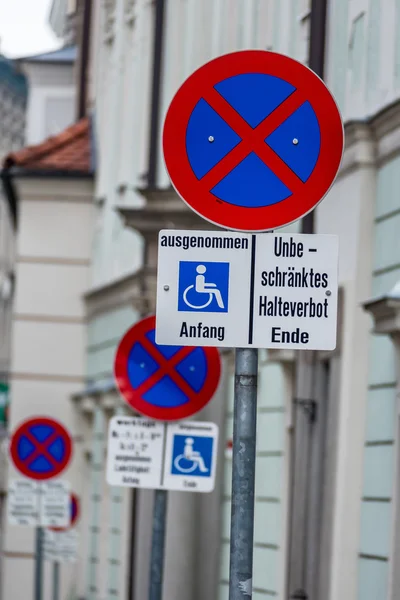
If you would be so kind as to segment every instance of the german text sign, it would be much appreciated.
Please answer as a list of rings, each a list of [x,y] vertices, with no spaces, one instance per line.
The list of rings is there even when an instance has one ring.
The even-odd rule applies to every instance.
[[[38,485],[41,494],[40,511],[40,525],[46,527],[64,527],[69,525],[71,520],[70,513],[70,486],[69,482],[60,480],[44,482]]]
[[[44,537],[44,554],[45,560],[56,562],[65,562],[70,563],[77,562],[79,538],[78,534],[74,529],[66,531],[54,531],[46,529]]]
[[[107,468],[107,482],[111,485],[117,486],[201,492],[210,492],[214,489],[218,438],[218,428],[214,423],[196,422],[186,422],[166,424],[135,417],[113,417],[110,422],[109,431]]]
[[[252,234],[217,232],[172,231],[162,230],[159,236],[156,338],[158,344],[169,344],[232,347],[281,348],[320,350],[333,350],[336,345],[338,276],[338,238],[332,235],[272,234]]]
[[[15,525],[29,526],[33,527],[39,525],[39,495],[38,490],[39,484],[31,480],[25,479],[23,480],[15,480],[9,482],[7,500],[8,498],[8,524]]]
[[[70,525],[70,485],[68,481],[58,480],[54,480],[50,482],[38,482],[25,478],[27,479],[13,480],[9,482],[8,493],[8,522],[12,525],[54,527],[64,527]]]

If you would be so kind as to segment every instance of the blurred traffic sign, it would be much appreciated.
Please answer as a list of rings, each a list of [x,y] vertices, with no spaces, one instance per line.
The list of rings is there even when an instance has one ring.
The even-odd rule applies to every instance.
[[[8,492],[8,522],[12,525],[51,527],[56,527],[60,528],[69,524],[70,519],[69,508],[70,486],[69,482],[61,480],[40,482],[29,479],[9,481]]]
[[[70,503],[70,525],[71,527],[75,525],[80,516],[80,504],[79,499],[75,494],[71,494]]]
[[[111,419],[109,429],[107,464],[107,482],[111,485],[115,486],[202,492],[211,492],[214,487],[217,455],[218,435],[218,427],[213,423],[198,422],[160,423],[141,418],[116,416]]]
[[[72,439],[65,427],[55,420],[47,417],[36,417],[22,422],[13,433],[10,444],[10,454],[15,467],[22,474],[30,479],[45,480],[56,477],[67,467],[72,455]]]
[[[203,346],[304,349],[313,350],[332,350],[336,347],[338,279],[338,237],[333,235],[271,234],[267,235],[226,232],[162,230],[159,235],[158,275],[157,288],[157,319],[156,342],[162,344],[178,344],[194,346]]]
[[[117,385],[126,402],[136,411],[148,417],[165,421],[174,421],[186,418],[200,411],[211,399],[218,385],[221,370],[219,354],[217,348],[188,348],[181,345],[165,346],[157,344],[155,340],[155,316],[150,316],[137,323],[125,334],[118,347],[115,359],[114,373]]]
[[[54,481],[47,481],[39,483],[40,502],[39,521],[41,526],[46,527],[63,527],[68,526],[70,519],[70,485],[69,481],[58,480]]]
[[[40,498],[38,489],[39,485],[36,481],[25,479],[10,481],[8,486],[7,503],[7,515],[9,524],[13,525],[30,526],[37,526],[39,522],[39,502]]]
[[[77,561],[78,553],[79,535],[75,530],[59,531],[55,531],[47,529],[44,535],[44,556],[45,560],[51,561],[72,563]]]
[[[176,191],[189,206],[202,217],[221,227],[243,231],[264,231],[277,228],[299,219],[313,209],[327,193],[338,171],[343,151],[344,137],[341,117],[333,97],[321,79],[306,66],[286,56],[261,50],[247,50],[221,56],[202,66],[187,79],[173,98],[166,117],[163,135],[163,145],[166,167]]]
[[[68,508],[69,512],[69,519],[68,523],[66,527],[51,527],[50,529],[54,531],[65,531],[73,527],[76,523],[80,516],[80,503],[79,499],[77,495],[71,492],[69,499],[69,504]]]
[[[167,432],[164,483],[165,487],[170,490],[205,492],[211,492],[214,488],[218,440],[218,426],[213,423],[186,422],[169,424]]]

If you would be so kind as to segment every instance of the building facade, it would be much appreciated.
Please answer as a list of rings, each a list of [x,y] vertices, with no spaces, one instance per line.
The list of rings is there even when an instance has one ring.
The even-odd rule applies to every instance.
[[[8,205],[1,189],[0,196],[0,399],[0,425],[5,423],[5,416],[8,399],[8,382],[10,351],[10,328],[11,310],[14,281],[14,243],[15,221],[15,207]],[[27,80],[16,62],[11,61],[0,55],[0,157],[11,151],[15,151],[22,147],[24,142],[25,118],[27,95]]]
[[[394,352],[390,339],[371,335],[371,321],[362,304],[375,294],[389,292],[398,274],[394,249],[396,175],[395,116],[398,94],[398,6],[393,2],[351,2],[340,0],[327,6],[325,77],[338,102],[345,122],[346,146],[341,172],[332,191],[315,212],[315,232],[340,234],[340,278],[339,343],[335,353],[314,355],[312,369],[307,371],[307,358],[281,352],[261,353],[254,582],[254,598],[305,596],[309,598],[387,598],[395,584],[391,532],[395,524],[392,506],[396,468],[394,431],[378,429],[392,422],[396,383]],[[99,171],[98,192],[101,202],[95,248],[93,282],[104,282],[96,291],[106,307],[107,280],[117,296],[117,277],[127,286],[130,268],[140,290],[154,291],[156,232],[163,226],[208,227],[193,216],[188,217],[172,190],[163,164],[160,140],[162,123],[171,98],[180,84],[197,66],[222,53],[250,47],[279,51],[305,62],[308,56],[311,16],[309,3],[269,2],[173,2],[108,2],[99,16],[100,27],[97,72],[102,74],[95,94],[100,156],[105,145],[120,160],[103,158],[107,166]],[[227,457],[223,469],[225,484],[215,492],[220,497],[220,522],[218,592],[210,592],[220,599],[227,598],[230,503],[230,461]],[[96,374],[111,374],[112,358],[119,335],[112,340],[109,332],[90,349],[89,361],[104,360]],[[222,392],[226,399],[222,424],[229,443],[232,426],[232,360],[225,356],[226,383]],[[114,331],[113,314],[102,311],[103,330]],[[143,242],[123,228],[113,208],[117,207],[128,228],[141,234]],[[121,319],[121,329],[127,328],[135,317],[129,309]],[[310,406],[318,409],[314,421],[307,410]],[[136,269],[138,257],[143,260],[145,272]],[[146,311],[152,300],[142,296]],[[114,114],[114,121],[103,119],[103,114]]]
[[[76,121],[76,72],[77,50],[76,46],[72,45],[51,52],[19,59],[20,64],[29,82],[29,91],[26,123],[25,140],[28,145],[35,145],[47,138],[57,134]]]
[[[6,430],[8,418],[9,404],[11,336],[11,321],[15,276],[15,206],[7,202],[3,187],[0,181],[0,539],[3,541],[5,496],[7,487],[7,482]],[[0,55],[0,161],[10,149],[15,151],[23,146],[24,140],[25,119],[27,95],[27,82],[17,63]],[[0,557],[0,579],[2,575],[2,562]],[[0,540],[0,549],[3,547]]]
[[[340,173],[330,193],[314,212],[314,232],[339,234],[340,243],[338,348],[331,353],[260,352],[253,599],[393,600],[398,594],[398,420],[398,330],[396,285],[400,271],[397,240],[399,156],[399,40],[400,6],[393,0],[336,0],[327,4],[324,77],[339,103],[345,125],[346,145]],[[72,188],[60,193],[69,207],[71,220],[82,219],[76,260],[85,261],[86,284],[82,279],[74,291],[84,303],[71,300],[67,313],[59,313],[42,297],[34,325],[48,318],[79,319],[79,340],[65,340],[65,346],[74,351],[74,370],[65,374],[69,358],[54,366],[54,378],[74,377],[73,385],[62,388],[63,415],[77,436],[78,460],[72,472],[83,499],[81,559],[79,572],[74,572],[76,597],[97,600],[108,598],[147,598],[148,590],[153,492],[110,488],[104,481],[107,423],[111,415],[126,411],[113,383],[113,359],[120,336],[138,319],[154,311],[158,231],[165,227],[205,229],[211,226],[191,212],[172,190],[162,159],[161,128],[170,101],[182,81],[202,63],[221,54],[250,47],[277,51],[307,63],[312,34],[309,2],[282,0],[206,0],[115,0],[92,4],[87,106],[93,108],[93,138],[96,143],[96,175],[94,189],[87,188],[75,205]],[[222,431],[216,489],[211,495],[169,493],[164,590],[164,600],[228,599],[231,462],[229,450],[233,417],[233,355],[223,352],[223,379],[214,400],[198,417],[218,423]],[[25,393],[17,377],[29,374],[25,352],[26,322],[15,324],[15,389],[22,394],[14,410],[17,418]],[[54,2],[53,15],[62,31],[62,13],[70,20],[88,2]],[[36,365],[35,380],[44,386],[43,364]],[[93,223],[93,238],[89,264],[87,239]],[[53,257],[72,260],[58,248]],[[300,222],[285,231],[300,231]],[[20,552],[11,546],[6,552]]]
[[[87,388],[73,398],[78,410],[94,411],[93,454],[101,449],[102,463],[92,465],[92,524],[89,532],[88,577],[85,591],[89,598],[101,598],[111,593],[123,597],[127,577],[130,597],[146,597],[148,592],[152,500],[153,492],[141,491],[130,494],[120,490],[109,490],[98,474],[99,467],[104,473],[107,419],[120,405],[113,381],[113,363],[116,347],[123,333],[138,319],[154,310],[158,231],[163,227],[204,228],[211,227],[193,214],[171,189],[161,154],[161,127],[168,105],[176,89],[197,66],[220,53],[248,47],[271,48],[275,40],[281,50],[289,52],[289,44],[302,58],[306,58],[308,14],[304,14],[297,33],[297,15],[291,15],[291,27],[296,29],[297,43],[285,33],[280,39],[272,24],[273,3],[235,3],[235,11],[222,2],[125,2],[118,0],[95,7],[92,28],[92,102],[95,112],[98,165],[94,203],[96,212],[93,249],[92,284],[86,295],[88,325]],[[208,497],[197,498],[186,494],[170,494],[164,591],[165,598],[225,598],[227,593],[230,507],[230,460],[224,461],[224,446],[232,436],[233,369],[232,354],[223,354],[224,378],[216,397],[199,418],[216,420],[222,431],[218,484],[215,492]],[[265,351],[260,358],[261,399],[259,409],[260,437],[258,450],[255,569],[255,596],[283,595],[286,584],[285,564],[288,544],[287,512],[289,507],[289,467],[291,428],[289,422],[293,382],[293,362],[270,360]],[[136,533],[132,548],[129,541],[129,532]],[[128,531],[123,521],[127,510],[129,514]],[[119,586],[109,588],[111,580],[120,582]],[[104,514],[110,515],[108,522],[101,519]],[[298,231],[297,224],[287,230]],[[117,515],[117,505],[123,507]]]
[[[80,314],[80,295],[87,287],[86,275],[90,258],[90,238],[92,207],[91,181],[93,169],[90,163],[91,127],[88,119],[61,137],[61,142],[57,137],[65,127],[75,122],[76,104],[76,87],[75,76],[76,46],[67,46],[58,51],[21,59],[12,63],[2,59],[0,70],[3,74],[6,67],[14,74],[15,85],[5,92],[2,85],[1,106],[8,112],[1,118],[2,135],[0,219],[0,355],[1,371],[6,373],[6,388],[1,377],[0,393],[2,402],[10,402],[7,412],[9,432],[26,416],[37,413],[58,415],[58,403],[66,385],[68,399],[78,380],[80,388],[84,380],[79,378],[84,361],[82,351],[85,327]],[[7,441],[2,435],[0,464],[1,506],[1,598],[22,597],[30,592],[33,583],[34,533],[11,527],[6,524],[5,495],[8,478],[19,477],[14,470],[7,468]],[[69,219],[81,223],[84,233],[81,243],[78,239],[68,241],[65,227]],[[27,340],[31,343],[33,355],[43,359],[43,363],[28,360],[26,373],[20,371]],[[50,360],[59,334],[64,338],[62,344],[66,351],[58,363]],[[63,582],[63,587],[69,589],[77,575],[70,569]],[[74,429],[68,416],[69,402],[65,402],[67,425]],[[12,79],[9,75],[4,81],[9,84]],[[68,162],[73,155],[75,166]],[[30,146],[21,150],[25,142]]]
[[[69,398],[85,385],[84,359],[86,344],[85,308],[82,297],[89,283],[91,244],[90,232],[92,225],[93,172],[94,168],[89,119],[84,119],[36,146],[30,146],[7,156],[3,164],[2,175],[7,178],[18,208],[18,230],[16,238],[16,259],[15,263],[16,289],[12,320],[12,347],[10,377],[12,400],[10,404],[10,431],[27,418],[39,415],[49,416],[61,421],[72,435],[74,446],[73,458],[64,476],[70,482],[72,490],[80,497],[85,486],[86,463],[90,458],[84,445],[88,435],[86,422],[79,418]],[[3,576],[1,582],[2,598],[25,598],[34,587],[34,528],[5,525],[3,548]],[[79,559],[75,564],[62,565],[60,597],[74,597],[78,586],[81,563]],[[46,563],[44,574],[46,600],[51,597],[51,565]],[[8,470],[9,480],[21,477],[11,464]]]

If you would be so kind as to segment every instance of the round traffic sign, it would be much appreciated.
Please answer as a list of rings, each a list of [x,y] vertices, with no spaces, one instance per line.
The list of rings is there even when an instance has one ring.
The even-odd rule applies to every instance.
[[[168,110],[163,130],[163,147],[166,166],[173,185],[180,196],[196,213],[211,222],[225,228],[244,231],[265,231],[281,227],[299,219],[312,210],[323,198],[332,184],[339,168],[344,146],[343,126],[340,114],[333,97],[321,79],[306,66],[286,56],[262,50],[247,50],[221,56],[202,66],[187,79],[175,95]]]
[[[71,492],[70,499],[70,522],[69,526],[65,527],[50,527],[49,529],[53,531],[65,531],[73,527],[77,521],[80,515],[80,504],[79,499],[77,495]]]
[[[26,477],[37,480],[46,480],[56,477],[67,467],[72,455],[72,440],[68,432],[63,425],[53,419],[45,417],[36,417],[22,422],[14,432],[10,442],[10,455],[17,470]]]
[[[155,317],[151,316],[142,320],[129,329],[122,339],[117,349],[114,368],[116,383],[126,402],[136,411],[147,417],[164,421],[174,421],[187,418],[201,410],[211,399],[218,385],[221,370],[219,354],[217,348],[170,346],[158,345],[155,341]]]

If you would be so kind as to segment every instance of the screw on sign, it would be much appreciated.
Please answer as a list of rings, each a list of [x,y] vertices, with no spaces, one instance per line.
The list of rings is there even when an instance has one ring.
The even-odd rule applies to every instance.
[[[115,359],[114,371],[117,386],[126,402],[135,410],[143,415],[157,420],[172,421],[184,419],[200,411],[211,399],[219,383],[221,367],[219,354],[217,348],[170,346],[158,345],[155,341],[155,316],[144,318],[136,324],[125,334],[118,347]]]
[[[72,455],[72,441],[70,435],[63,425],[53,419],[45,417],[37,417],[22,422],[13,433],[10,444],[10,455],[17,470],[26,477],[37,480],[46,480],[56,477],[67,467]]]
[[[344,139],[342,120],[334,99],[322,80],[310,69],[288,57],[267,51],[249,50],[221,56],[202,66],[187,79],[173,98],[166,117],[163,134],[163,146],[166,165],[170,178],[179,195],[196,212],[208,221],[225,228],[243,231],[264,231],[278,228],[299,219],[312,210],[323,198],[332,184],[339,168],[343,151]]]

